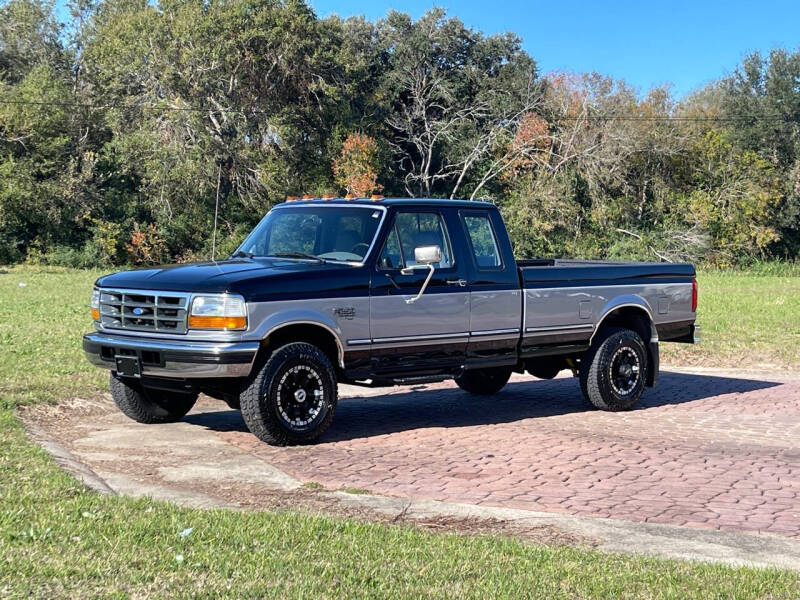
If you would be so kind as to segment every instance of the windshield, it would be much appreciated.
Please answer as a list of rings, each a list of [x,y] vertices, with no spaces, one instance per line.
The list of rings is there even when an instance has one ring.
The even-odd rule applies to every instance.
[[[257,256],[275,256],[291,258],[317,258],[325,260],[352,262],[362,262],[371,247],[384,213],[382,209],[360,206],[307,205],[292,207],[282,207],[271,211],[253,231],[237,251]]]

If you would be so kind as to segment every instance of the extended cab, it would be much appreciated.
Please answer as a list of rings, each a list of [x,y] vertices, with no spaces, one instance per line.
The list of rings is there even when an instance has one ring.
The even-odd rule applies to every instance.
[[[476,395],[498,393],[514,371],[548,379],[567,369],[579,376],[583,393],[594,406],[611,411],[629,409],[658,378],[660,341],[695,342],[697,287],[692,264],[628,263],[542,259],[516,261],[500,212],[489,203],[425,199],[308,200],[282,203],[269,212],[230,259],[122,272],[98,278],[91,302],[96,331],[84,336],[83,347],[90,362],[110,370],[111,393],[122,412],[141,423],[180,420],[202,392],[240,409],[248,428],[263,441],[280,445],[314,440],[330,426],[336,408],[338,383],[384,386],[454,379],[461,388]]]

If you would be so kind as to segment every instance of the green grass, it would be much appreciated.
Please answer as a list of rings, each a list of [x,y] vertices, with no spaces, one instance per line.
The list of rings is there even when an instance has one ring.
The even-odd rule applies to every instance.
[[[356,495],[361,495],[370,494],[370,491],[362,488],[356,487],[345,487],[338,490],[346,493]]]
[[[26,438],[12,410],[15,406],[95,393],[105,384],[103,374],[84,363],[79,335],[90,327],[87,305],[94,273],[53,269],[14,268],[0,276],[0,447],[0,598],[163,597],[310,598],[378,597],[509,598],[797,598],[800,574],[776,570],[744,569],[603,553],[584,548],[539,546],[502,537],[433,534],[408,526],[396,526],[288,512],[250,512],[184,509],[167,503],[103,496],[86,491]],[[732,301],[737,310],[756,311],[745,317],[769,334],[762,351],[787,352],[780,338],[798,327],[775,313],[777,306],[798,313],[788,290],[797,290],[797,282],[784,274],[766,275],[708,273],[701,280],[707,341],[715,328],[726,335],[725,311]],[[713,295],[732,288],[771,289],[771,300],[785,296],[784,304],[759,304],[746,295],[722,302]],[[722,351],[729,349],[724,335],[715,342]],[[182,539],[178,533],[191,527],[193,533]]]
[[[764,264],[748,271],[715,271],[701,272],[698,277],[699,290],[698,321],[702,326],[701,334],[702,340],[698,345],[662,344],[662,360],[665,364],[730,367],[735,368],[758,367],[800,369],[800,266]]]
[[[81,336],[92,329],[89,307],[92,284],[101,273],[60,268],[28,267],[15,267],[0,275],[0,346],[2,353],[0,364],[0,408],[28,404],[93,392],[105,381],[102,372],[86,363],[81,346]]]

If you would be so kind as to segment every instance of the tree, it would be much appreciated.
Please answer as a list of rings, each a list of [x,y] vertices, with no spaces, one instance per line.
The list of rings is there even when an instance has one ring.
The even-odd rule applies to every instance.
[[[33,244],[42,249],[62,245],[80,245],[87,230],[87,216],[95,199],[95,173],[96,155],[84,144],[90,129],[81,112],[71,109],[70,104],[77,102],[70,68],[73,54],[63,44],[60,36],[62,29],[53,12],[53,4],[34,0],[13,0],[0,7],[0,262],[22,259]]]
[[[379,165],[378,160],[378,145],[374,138],[356,133],[347,137],[342,146],[339,157],[333,161],[333,170],[335,182],[345,189],[347,193],[359,197],[365,197],[382,187],[377,182]]]
[[[273,0],[244,0],[236,2],[188,2],[164,0],[157,7],[141,2],[110,0],[101,5],[95,18],[96,33],[85,47],[88,75],[103,105],[112,106],[104,113],[114,138],[105,148],[126,176],[138,180],[138,190],[148,212],[152,213],[174,250],[206,243],[217,196],[222,200],[222,219],[248,213],[250,222],[315,172],[314,157],[319,154],[319,115],[330,91],[330,83],[319,75],[315,61],[320,26],[304,3]]]
[[[534,109],[538,101],[535,62],[520,48],[520,40],[512,35],[486,37],[467,28],[457,18],[446,19],[443,9],[432,9],[415,23],[407,15],[393,12],[379,25],[387,41],[391,63],[386,76],[385,91],[391,101],[391,110],[386,121],[392,133],[390,140],[407,194],[429,196],[438,193],[454,196],[465,183],[468,176],[486,161],[490,164],[473,188],[473,196],[506,168],[507,160],[492,160],[491,154],[501,146],[507,150],[522,117]]]
[[[69,0],[70,18],[62,25],[48,0],[0,0],[0,261],[41,260],[82,266],[118,261],[187,260],[209,256],[217,197],[222,248],[232,248],[265,211],[288,194],[328,192],[334,187],[363,196],[382,187],[387,194],[492,199],[504,211],[515,248],[521,254],[707,261],[725,264],[776,257],[797,258],[800,245],[800,53],[780,50],[748,56],[733,74],[677,102],[666,85],[641,94],[623,82],[598,74],[539,73],[514,34],[484,35],[435,8],[417,20],[396,11],[376,23],[362,18],[318,18],[303,0]]]

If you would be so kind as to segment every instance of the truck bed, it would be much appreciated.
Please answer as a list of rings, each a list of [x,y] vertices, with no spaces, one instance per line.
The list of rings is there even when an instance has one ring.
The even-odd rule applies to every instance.
[[[546,259],[518,260],[518,268],[523,297],[523,353],[560,351],[575,343],[588,345],[594,332],[612,311],[622,309],[630,311],[644,310],[653,325],[659,338],[663,340],[686,337],[694,318],[692,307],[692,282],[696,271],[690,263],[655,263]]]
[[[582,282],[604,282],[617,285],[624,283],[634,284],[646,280],[659,280],[665,283],[669,281],[678,282],[690,282],[695,275],[695,267],[687,263],[635,262],[580,260],[568,259],[523,259],[517,261],[522,288],[552,284],[562,286],[566,284],[578,285]]]

